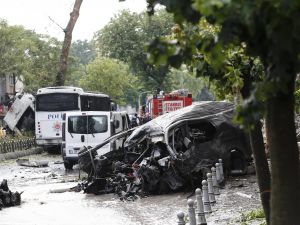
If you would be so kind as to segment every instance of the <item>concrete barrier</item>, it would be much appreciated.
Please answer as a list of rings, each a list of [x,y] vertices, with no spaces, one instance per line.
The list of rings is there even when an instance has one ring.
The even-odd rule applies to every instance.
[[[184,218],[185,214],[182,212],[181,212],[177,214],[178,219],[178,223],[176,224],[181,225],[185,225],[186,224]]]
[[[20,151],[10,152],[0,154],[0,161],[10,160],[11,159],[15,159],[26,156],[34,154],[39,154],[43,152],[43,149],[40,147],[34,147],[32,148]]]
[[[204,213],[212,213],[211,203],[210,203],[208,191],[208,184],[206,180],[203,180],[202,183],[203,202],[204,206]]]
[[[204,207],[202,197],[202,192],[200,188],[197,188],[195,192],[196,194],[197,210],[197,216],[198,224],[196,225],[207,225],[204,211]]]
[[[216,199],[214,193],[213,185],[212,180],[212,175],[211,173],[207,173],[207,177],[208,191],[209,199],[211,204],[214,205],[212,204],[216,203]]]
[[[188,205],[188,211],[189,221],[189,225],[196,225],[196,217],[194,205],[194,200],[190,199],[189,198],[187,203]]]
[[[213,167],[211,168],[212,174],[212,179],[214,194],[216,195],[220,195],[219,186],[217,182],[216,175],[216,171],[215,167]]]

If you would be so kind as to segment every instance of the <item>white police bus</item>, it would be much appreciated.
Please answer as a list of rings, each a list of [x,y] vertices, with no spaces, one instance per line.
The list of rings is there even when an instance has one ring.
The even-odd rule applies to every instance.
[[[41,146],[49,151],[55,147],[59,149],[62,143],[62,115],[67,112],[92,111],[111,111],[111,100],[109,96],[105,94],[99,93],[85,92],[82,88],[74,87],[58,86],[60,87],[48,87],[42,88],[38,90],[36,95],[35,110],[35,129],[36,141],[37,145]]]

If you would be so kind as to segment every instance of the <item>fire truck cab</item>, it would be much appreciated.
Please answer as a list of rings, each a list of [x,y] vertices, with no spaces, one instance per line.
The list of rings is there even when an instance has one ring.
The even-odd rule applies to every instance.
[[[162,91],[158,94],[152,96],[152,97],[148,98],[147,105],[147,111],[152,119],[158,117],[156,116],[162,115],[169,112],[177,110],[190,105],[192,104],[192,94],[187,91],[189,90],[181,89],[179,90],[175,90],[168,94],[164,94]]]

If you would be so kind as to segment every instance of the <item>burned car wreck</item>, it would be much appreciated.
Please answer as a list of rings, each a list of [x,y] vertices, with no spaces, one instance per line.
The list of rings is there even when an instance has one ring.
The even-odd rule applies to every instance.
[[[199,186],[206,173],[220,158],[223,160],[225,173],[246,173],[247,165],[251,160],[251,153],[248,138],[241,129],[232,123],[235,110],[233,103],[223,102],[200,102],[176,111],[160,116],[141,126],[124,132],[111,137],[101,144],[93,148],[82,150],[79,154],[79,163],[81,168],[89,174],[88,180],[82,185],[85,192],[99,194],[116,192],[122,199],[137,195],[158,194],[174,191],[187,190]],[[101,155],[101,147],[116,141],[122,141],[122,147]]]

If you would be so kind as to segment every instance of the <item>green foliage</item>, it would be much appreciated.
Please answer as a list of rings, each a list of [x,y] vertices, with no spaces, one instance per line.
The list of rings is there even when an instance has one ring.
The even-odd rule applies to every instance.
[[[261,80],[263,73],[263,67],[259,60],[256,58],[246,56],[244,46],[235,47],[231,45],[221,49],[221,45],[217,41],[220,30],[219,26],[214,26],[210,24],[204,19],[201,19],[198,25],[193,25],[183,24],[173,29],[173,35],[155,39],[148,47],[149,55],[149,59],[151,63],[163,65],[169,65],[177,68],[182,64],[188,65],[190,70],[194,71],[198,77],[206,77],[216,87],[215,92],[218,99],[225,99],[232,100],[236,99],[245,88],[244,80],[247,78],[248,80],[257,81]]]
[[[61,42],[54,38],[47,36],[38,34],[33,31],[27,30],[20,26],[10,26],[4,21],[0,21],[0,47],[1,51],[0,60],[0,66],[1,76],[7,73],[13,73],[23,81],[25,87],[25,91],[30,92],[34,92],[39,88],[47,86],[54,86],[56,77],[61,49]],[[95,59],[95,54],[91,43],[84,41],[75,41],[71,47],[71,52],[68,61],[68,71],[66,75],[66,85],[77,86],[79,85],[79,81],[83,75],[86,75],[88,63]]]
[[[30,32],[25,30],[22,26],[9,26],[4,20],[0,20],[0,47],[1,51],[0,60],[0,66],[1,76],[7,73],[13,73],[17,74],[22,71],[25,65],[18,63],[24,61],[26,52],[25,53],[26,48],[27,40],[23,41],[23,36],[26,36],[30,34]]]
[[[20,26],[10,26],[4,21],[0,21],[0,47],[1,51],[0,62],[0,67],[1,75],[13,73],[22,80],[25,85],[25,90],[31,92],[43,86],[49,86],[54,84],[55,75],[56,75],[60,44],[56,39],[45,36],[39,35],[32,31],[27,30]]]
[[[212,96],[206,96],[211,98],[214,99],[215,90],[215,86],[206,78],[202,77],[198,78],[191,72],[185,67],[183,66],[182,68],[178,69],[172,69],[170,74],[173,81],[172,90],[181,89],[185,89],[189,90],[190,93],[192,93],[193,98],[195,101],[202,100],[204,100],[200,98],[202,91],[206,89],[211,91]],[[206,100],[208,100],[207,97]]]
[[[296,81],[295,94],[295,110],[297,114],[300,114],[300,78],[299,80],[300,76],[300,75],[297,75]]]
[[[65,82],[65,85],[70,86],[79,86],[79,80],[80,80],[82,76],[87,75],[87,68],[88,64],[92,62],[96,57],[96,55],[95,50],[91,42],[86,41],[88,40],[81,41],[83,40],[77,40],[71,44],[70,52],[68,62],[68,71]]]
[[[287,93],[288,89],[288,84],[299,70],[300,35],[298,31],[300,27],[300,4],[295,1],[286,2],[282,1],[240,1],[214,0],[176,1],[172,2],[164,0],[147,0],[151,12],[156,3],[164,5],[168,11],[172,13],[177,20],[180,31],[171,37],[157,39],[149,45],[150,58],[151,62],[159,64],[168,64],[177,68],[183,63],[190,65],[195,69],[198,76],[207,76],[214,81],[218,88],[217,97],[236,96],[238,92],[245,93],[245,87],[254,91],[251,95],[243,96],[249,98],[240,108],[240,114],[237,120],[248,127],[265,113],[264,104],[268,98],[273,97],[279,92]],[[185,14],[192,14],[195,10],[202,18],[195,20]],[[252,87],[247,87],[248,80],[254,83]],[[189,12],[182,12],[183,8]],[[266,68],[267,74],[263,73]]]
[[[187,18],[188,20],[197,23],[200,18],[200,13],[196,11],[192,5],[193,4],[193,0],[164,0],[160,1],[154,0],[148,0],[149,5],[148,10],[149,13],[152,14],[154,13],[154,7],[156,3],[160,3],[165,6],[167,11],[170,12],[176,12],[178,13],[174,13],[174,19],[176,23],[178,23],[184,19]]]
[[[261,209],[256,209],[246,213],[242,213],[241,218],[240,217],[239,222],[243,225],[247,225],[249,221],[250,222],[254,220],[265,220],[261,222],[260,225],[266,225],[265,216],[264,211]]]
[[[59,59],[60,51],[60,43],[56,39],[45,36],[40,36],[34,33],[30,38],[30,45],[28,45],[26,64],[27,64],[26,68],[23,72],[25,89],[28,91],[35,92],[39,88],[49,86],[54,86],[55,82],[55,78],[57,73],[57,68]]]
[[[145,48],[146,43],[158,36],[163,35],[171,34],[171,29],[174,24],[172,21],[171,15],[161,11],[157,12],[154,16],[149,18],[147,14],[145,13],[138,14],[127,11],[123,11],[117,15],[101,30],[96,33],[93,42],[97,52],[101,56],[113,58],[117,59],[129,64],[131,70],[134,75],[138,76],[142,83],[143,89],[150,90],[156,90],[156,88],[167,90],[171,85],[168,78],[168,68],[164,66],[154,66],[148,63]]]
[[[187,16],[182,12],[181,8],[188,9],[190,14],[195,10],[210,23],[220,26],[220,32],[217,37],[216,44],[220,43],[220,46],[225,46],[232,43],[239,46],[243,45],[246,49],[247,54],[254,56],[259,56],[266,68],[277,65],[278,74],[272,73],[266,74],[268,79],[275,83],[276,90],[283,91],[287,88],[287,84],[290,77],[299,72],[300,68],[299,65],[300,39],[300,35],[298,31],[300,27],[300,12],[299,14],[300,5],[299,1],[280,1],[274,0],[270,1],[266,0],[244,1],[210,0],[181,1],[179,0],[170,7],[169,1],[163,0],[148,0],[150,10],[155,4],[159,3],[166,6],[168,10],[172,12],[176,18],[180,18],[179,23],[182,24],[187,21],[197,25],[200,20],[194,20]],[[222,54],[221,51],[216,51],[217,54]]]
[[[70,56],[74,58],[77,58],[78,64],[86,65],[93,61],[96,57],[96,54],[94,49],[91,43],[86,40],[77,40],[71,44],[70,52]]]
[[[83,76],[87,75],[87,68],[88,64],[92,62],[96,57],[96,54],[93,46],[91,42],[89,42],[86,40],[77,40],[71,44],[69,57],[68,58],[68,69],[65,80],[65,85],[70,86],[80,86],[79,81]]]
[[[128,66],[120,61],[114,59],[104,58],[97,58],[87,66],[87,75],[82,77],[79,82],[80,86],[81,86],[87,90],[98,91],[107,94],[114,100],[119,104],[125,104],[126,94],[130,95],[133,89],[135,91],[135,85],[137,85],[138,81],[134,76],[130,74]]]

